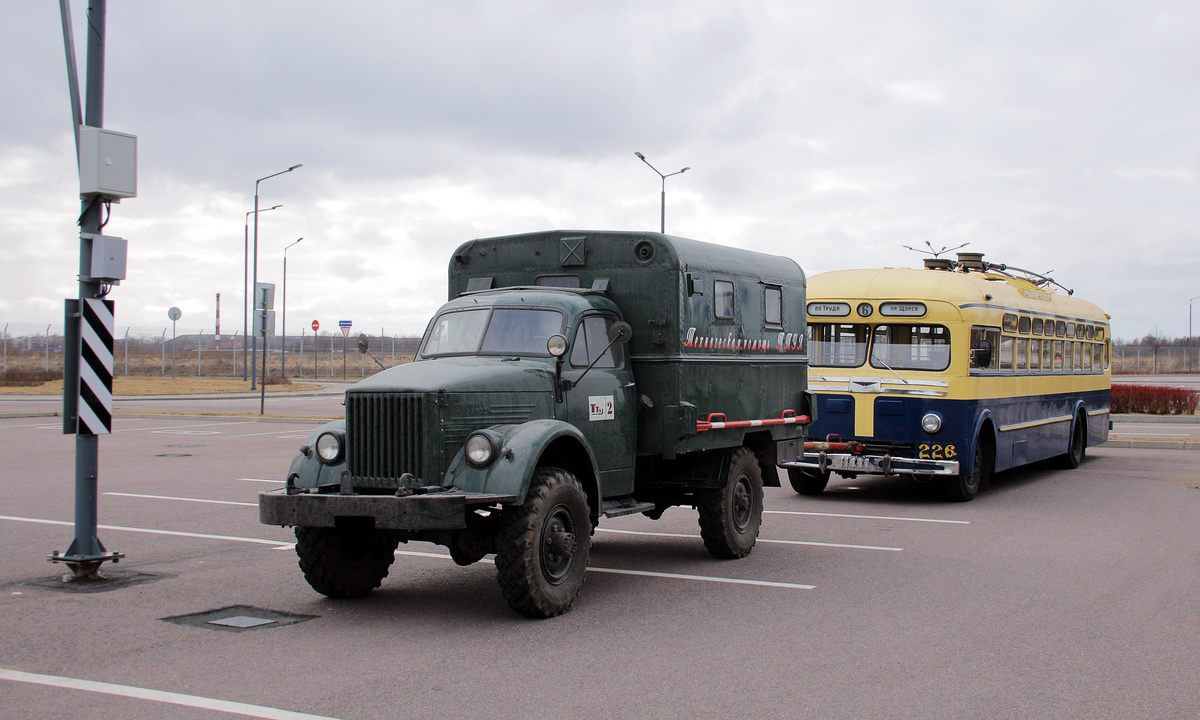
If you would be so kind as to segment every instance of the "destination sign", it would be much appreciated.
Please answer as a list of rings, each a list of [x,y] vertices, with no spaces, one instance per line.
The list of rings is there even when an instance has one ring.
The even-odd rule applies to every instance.
[[[807,306],[807,313],[812,316],[817,317],[845,317],[850,315],[851,309],[849,303],[839,302],[810,302]]]
[[[885,302],[880,304],[879,311],[881,315],[892,317],[921,317],[925,315],[927,311],[926,304],[918,302]]]

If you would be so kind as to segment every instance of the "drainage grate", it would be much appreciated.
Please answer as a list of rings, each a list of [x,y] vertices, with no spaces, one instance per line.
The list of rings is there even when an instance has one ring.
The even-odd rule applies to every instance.
[[[248,606],[236,605],[218,609],[185,615],[160,618],[165,621],[177,624],[203,628],[231,631],[241,631],[275,627],[299,623],[319,617],[315,615],[293,614]]]
[[[156,457],[165,458],[173,458],[192,457],[192,454],[188,453],[167,453],[163,454],[157,454]]]

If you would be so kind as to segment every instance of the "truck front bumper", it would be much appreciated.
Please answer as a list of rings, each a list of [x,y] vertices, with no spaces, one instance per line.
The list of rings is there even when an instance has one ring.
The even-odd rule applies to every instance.
[[[921,459],[886,455],[859,455],[847,453],[815,452],[805,452],[800,459],[784,464],[783,467],[795,467],[823,472],[827,471],[892,475],[959,475],[959,465],[958,461]]]
[[[453,491],[405,496],[307,493],[287,494],[286,489],[259,493],[259,516],[261,524],[302,527],[334,527],[338,518],[372,518],[376,528],[398,530],[436,530],[465,528],[467,507],[481,507],[516,501],[514,496]]]

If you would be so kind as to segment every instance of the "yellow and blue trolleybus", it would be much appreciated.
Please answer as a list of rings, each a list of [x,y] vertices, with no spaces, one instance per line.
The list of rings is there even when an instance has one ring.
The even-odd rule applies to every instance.
[[[1110,318],[1098,306],[1075,296],[1043,275],[984,261],[981,253],[959,253],[957,259],[929,258],[924,269],[885,268],[832,271],[811,277],[808,286],[809,387],[816,397],[816,412],[802,459],[788,466],[790,484],[801,494],[822,493],[832,471],[849,478],[862,473],[911,476],[920,481],[941,480],[949,498],[966,502],[987,487],[993,472],[1056,457],[1068,468],[1084,460],[1086,448],[1106,441],[1110,427]]]

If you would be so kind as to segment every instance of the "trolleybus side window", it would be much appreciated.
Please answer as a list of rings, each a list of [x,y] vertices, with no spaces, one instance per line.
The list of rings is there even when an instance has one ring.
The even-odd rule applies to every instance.
[[[974,369],[998,369],[1000,357],[1000,329],[993,327],[973,326],[971,330],[970,355],[970,367]]]
[[[946,326],[936,325],[881,324],[875,328],[871,356],[871,366],[881,368],[930,370],[939,371],[948,369],[950,361],[950,334]]]
[[[868,326],[864,324],[838,323],[814,323],[809,324],[807,328],[809,340],[810,363],[817,366],[836,367],[860,367],[866,359]]]

